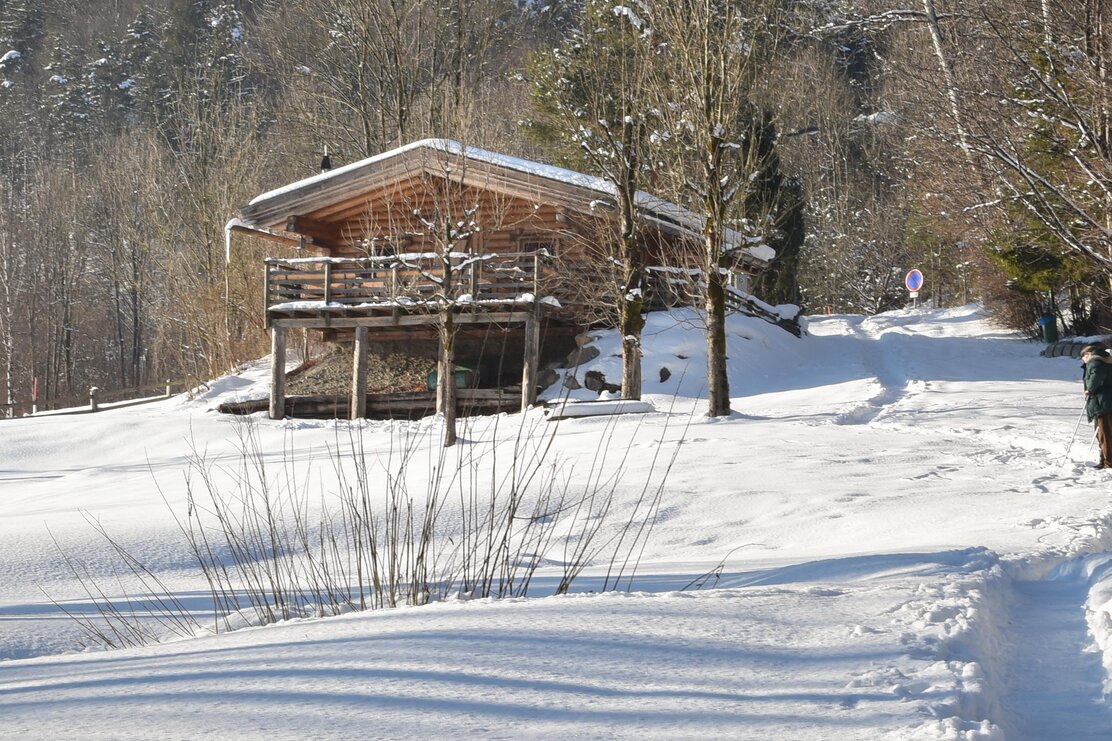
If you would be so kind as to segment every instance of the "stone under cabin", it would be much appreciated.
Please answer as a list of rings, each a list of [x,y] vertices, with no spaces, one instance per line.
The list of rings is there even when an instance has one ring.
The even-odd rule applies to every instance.
[[[295,182],[253,198],[226,227],[229,255],[242,234],[271,241],[283,256],[265,259],[264,314],[272,340],[272,386],[269,400],[226,405],[225,411],[243,413],[268,409],[271,417],[410,418],[440,411],[438,360],[451,357],[455,408],[462,414],[518,410],[536,404],[539,391],[557,380],[556,370],[591,358],[585,330],[613,324],[619,279],[612,256],[616,206],[613,186],[606,180],[445,140],[424,140]],[[700,245],[704,220],[697,214],[643,192],[638,194],[639,245],[648,266],[641,290],[646,311],[695,302],[699,271],[689,268]],[[750,278],[769,265],[774,250],[728,233],[731,308],[783,322],[747,291]],[[293,328],[313,333],[334,349],[286,373],[287,335]],[[599,386],[615,390],[612,380],[598,379]]]

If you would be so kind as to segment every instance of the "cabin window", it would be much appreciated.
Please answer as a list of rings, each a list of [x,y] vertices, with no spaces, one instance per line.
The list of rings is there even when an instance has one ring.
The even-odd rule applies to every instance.
[[[518,251],[524,253],[529,253],[545,251],[550,255],[555,256],[557,249],[557,240],[550,237],[528,236],[518,239]]]
[[[731,274],[731,284],[734,289],[744,293],[750,293],[750,277],[747,273],[739,271],[733,271]]]

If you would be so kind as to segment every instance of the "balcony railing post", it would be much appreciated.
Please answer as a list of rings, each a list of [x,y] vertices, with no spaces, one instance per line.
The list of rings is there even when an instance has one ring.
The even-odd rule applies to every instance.
[[[271,304],[271,265],[269,261],[264,261],[264,291],[263,295],[264,303],[264,328],[270,329],[270,321],[269,308]]]
[[[329,261],[324,263],[324,302],[326,306],[331,302],[332,264],[333,262]]]
[[[536,300],[539,300],[540,258],[539,252],[533,254],[533,293]]]

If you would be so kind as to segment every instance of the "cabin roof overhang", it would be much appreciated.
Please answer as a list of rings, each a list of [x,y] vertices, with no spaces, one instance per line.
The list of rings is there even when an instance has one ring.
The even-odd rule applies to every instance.
[[[605,179],[464,145],[453,140],[426,139],[262,193],[239,211],[242,225],[266,230],[285,230],[290,216],[306,216],[399,182],[426,175],[450,178],[465,185],[535,202],[551,204],[582,213],[597,214],[600,208],[611,210],[616,192],[614,185]],[[645,192],[638,192],[636,204],[647,225],[676,236],[701,239],[705,218],[691,211]],[[758,268],[766,267],[775,256],[775,251],[761,240],[730,230],[725,235],[728,253]]]

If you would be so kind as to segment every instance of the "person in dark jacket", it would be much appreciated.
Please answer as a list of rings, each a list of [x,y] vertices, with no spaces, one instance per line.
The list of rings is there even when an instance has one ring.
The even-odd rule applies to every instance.
[[[1081,358],[1084,363],[1084,373],[1083,377],[1086,401],[1086,413],[1089,421],[1094,423],[1101,452],[1100,468],[1112,468],[1112,360],[1105,345],[1097,344],[1086,346],[1081,353]]]

